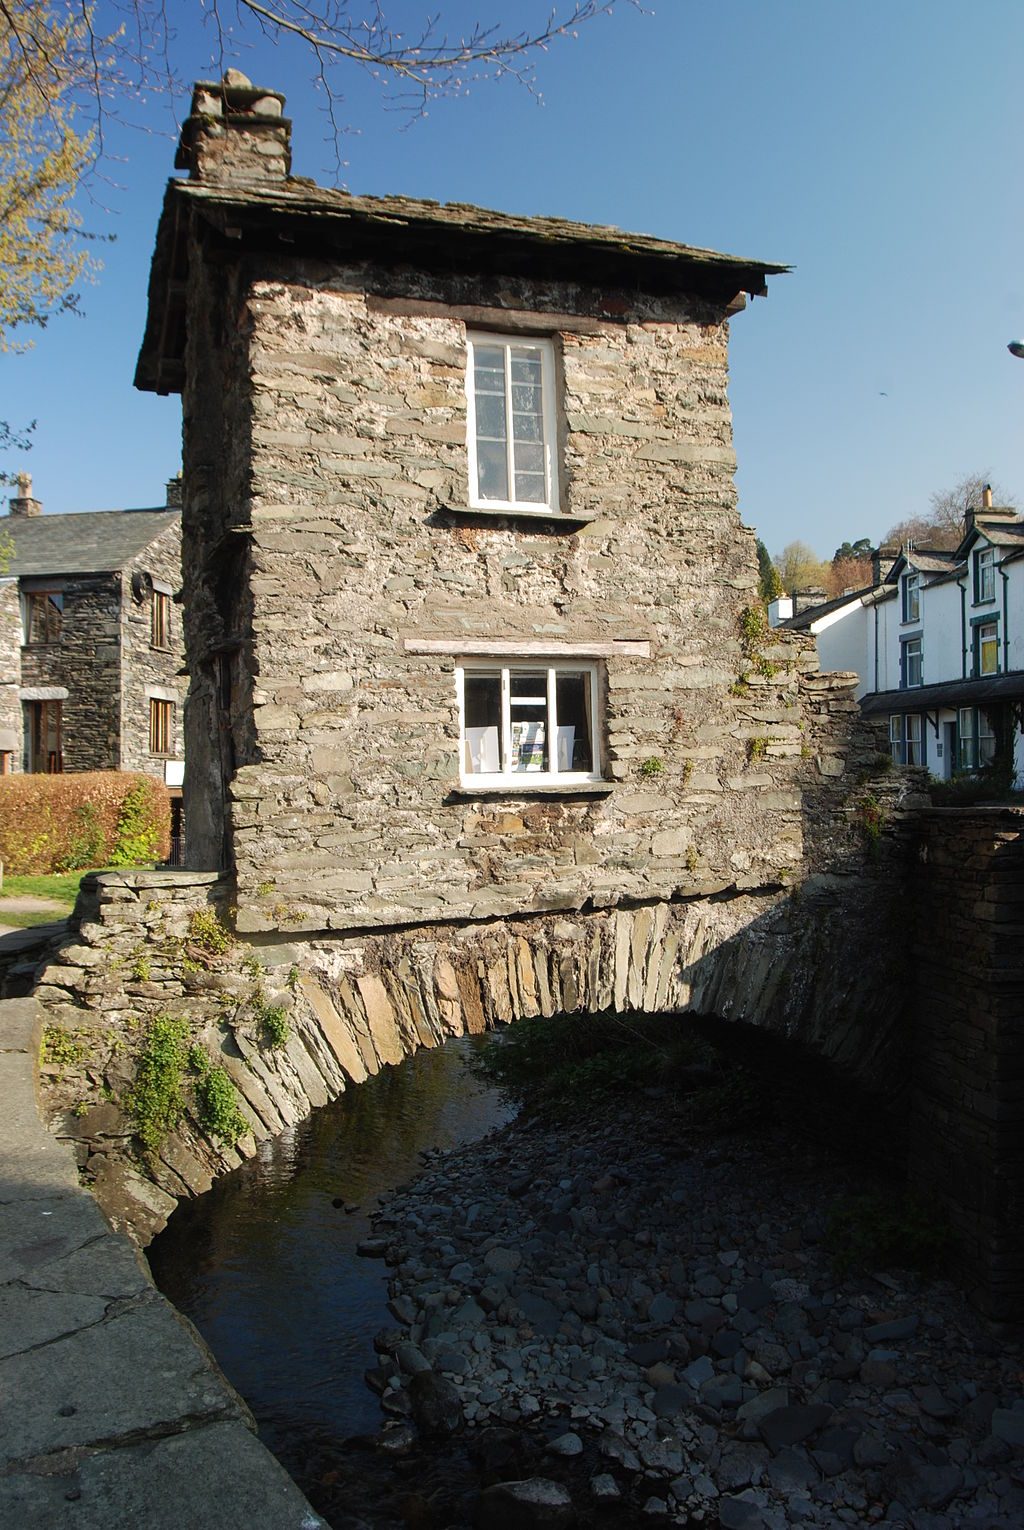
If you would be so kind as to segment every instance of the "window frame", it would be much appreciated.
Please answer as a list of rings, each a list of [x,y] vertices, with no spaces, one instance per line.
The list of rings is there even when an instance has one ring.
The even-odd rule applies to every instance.
[[[919,713],[896,713],[889,716],[889,731],[890,751],[894,764],[901,766],[914,766],[923,767],[926,763],[924,717]]]
[[[910,570],[903,576],[902,603],[902,612],[901,621],[905,623],[920,621],[921,576],[918,570]]]
[[[25,744],[24,752],[26,773],[35,774],[63,774],[63,702],[59,699],[43,700],[29,700],[22,704],[26,708],[24,736]],[[56,747],[51,750],[49,746],[52,738]]]
[[[599,662],[583,658],[547,659],[510,656],[486,659],[463,658],[456,662],[455,670],[459,725],[458,755],[460,787],[466,790],[524,792],[540,787],[566,787],[603,782],[601,739],[602,666]],[[589,682],[591,770],[587,771],[513,770],[503,768],[496,772],[473,772],[466,769],[466,728],[465,683],[467,674],[495,675],[500,678],[499,758],[504,768],[511,756],[511,675],[527,673],[543,674],[545,687],[545,750],[549,761],[551,740],[557,740],[557,677],[559,673],[584,674]]]
[[[974,552],[974,605],[985,604],[996,600],[996,548],[990,544]]]
[[[23,590],[23,647],[44,647],[59,644],[62,639],[64,616],[64,589],[59,586],[42,586]],[[43,636],[38,636],[36,632],[36,612],[41,610],[42,616]]]
[[[171,651],[171,594],[154,585],[150,592],[150,648],[159,651]]]
[[[957,766],[960,771],[977,771],[985,769],[993,764],[998,750],[998,731],[983,707],[960,707],[957,712]],[[968,720],[968,727],[964,727],[964,718]]]
[[[173,701],[163,698],[150,696],[149,701],[149,754],[155,757],[165,758],[172,757],[174,752],[175,706]],[[160,748],[161,740],[167,747]]]
[[[975,678],[997,675],[1001,672],[1000,655],[999,622],[997,615],[973,622],[972,627],[973,669]],[[994,666],[988,669],[983,667],[983,650],[990,643],[994,649]],[[987,640],[983,634],[990,629],[991,635]]]
[[[923,634],[919,631],[912,634],[908,634],[900,639],[900,689],[915,689],[923,686]],[[909,677],[910,668],[909,663],[910,657],[916,657],[918,678],[912,681]],[[916,654],[911,653],[916,646]]]
[[[558,451],[558,419],[556,407],[556,354],[554,341],[549,337],[470,330],[466,334],[467,443],[469,474],[468,508],[502,514],[548,516],[561,514]],[[478,345],[500,346],[505,351],[506,417],[506,467],[509,483],[514,490],[514,434],[508,423],[512,417],[510,406],[510,368],[512,351],[516,348],[538,350],[541,360],[541,413],[546,496],[543,502],[482,497],[479,487],[478,444],[476,423],[475,356]]]

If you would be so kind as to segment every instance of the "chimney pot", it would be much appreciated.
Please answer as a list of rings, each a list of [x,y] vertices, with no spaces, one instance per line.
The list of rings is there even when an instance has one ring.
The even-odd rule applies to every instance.
[[[254,86],[239,70],[229,69],[219,83],[197,82],[194,87],[190,115],[183,125],[174,167],[188,170],[193,180],[231,184],[248,184],[284,181],[289,176],[291,165],[290,143],[291,121],[283,116],[284,96],[277,92]]]
[[[43,503],[32,496],[32,476],[26,472],[20,472],[16,479],[18,494],[9,500],[9,511],[12,516],[30,517],[42,514],[43,510]]]
[[[985,484],[983,491],[982,499],[983,501],[983,508],[987,510],[992,508],[993,504],[993,492],[990,484]]]

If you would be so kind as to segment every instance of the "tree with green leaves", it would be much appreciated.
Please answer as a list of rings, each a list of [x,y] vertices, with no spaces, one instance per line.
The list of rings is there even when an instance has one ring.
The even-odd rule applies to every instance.
[[[759,588],[762,601],[766,606],[783,593],[783,587],[779,574],[763,541],[757,539],[756,546],[759,574]]]

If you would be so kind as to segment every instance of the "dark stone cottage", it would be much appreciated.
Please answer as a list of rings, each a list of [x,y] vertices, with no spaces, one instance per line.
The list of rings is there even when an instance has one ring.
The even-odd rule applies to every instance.
[[[180,508],[173,505],[150,509],[45,516],[27,475],[21,475],[9,515],[0,524],[10,550],[0,588],[0,761],[4,773],[109,770],[143,771],[179,788],[182,768],[183,643],[180,608],[173,600],[180,587]]]

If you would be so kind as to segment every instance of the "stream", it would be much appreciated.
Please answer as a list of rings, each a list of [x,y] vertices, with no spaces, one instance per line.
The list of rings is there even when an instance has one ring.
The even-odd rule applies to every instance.
[[[397,1068],[387,1068],[260,1148],[256,1157],[216,1183],[206,1195],[182,1205],[147,1252],[156,1285],[198,1328],[227,1376],[253,1410],[262,1439],[307,1493],[341,1440],[379,1430],[382,1416],[378,1401],[365,1384],[364,1371],[375,1363],[373,1337],[389,1324],[385,1270],[380,1262],[357,1256],[357,1245],[372,1233],[371,1216],[380,1198],[417,1175],[423,1153],[473,1142],[511,1119],[515,1111],[500,1092],[476,1079],[467,1062],[484,1038],[464,1038],[413,1055]]]

